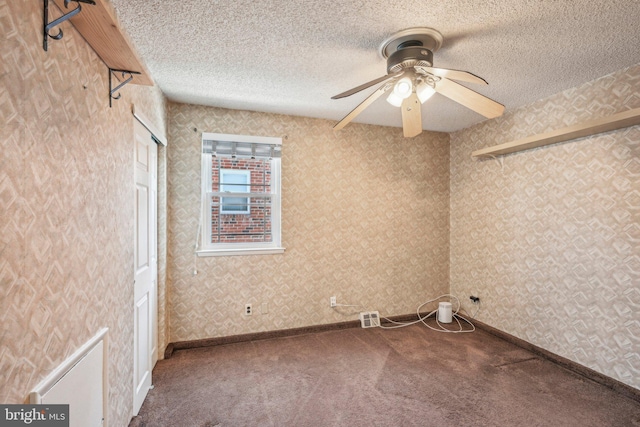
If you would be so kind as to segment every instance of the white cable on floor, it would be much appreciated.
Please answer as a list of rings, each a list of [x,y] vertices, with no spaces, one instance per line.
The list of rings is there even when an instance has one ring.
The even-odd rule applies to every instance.
[[[419,305],[416,311],[418,318],[417,320],[409,322],[398,322],[388,318],[381,316],[381,319],[385,319],[387,322],[395,324],[392,326],[385,326],[381,324],[377,327],[384,329],[394,329],[413,325],[421,322],[428,328],[437,332],[454,333],[466,333],[475,331],[475,327],[472,322],[460,314],[459,313],[461,306],[459,299],[455,296],[451,294],[444,294],[436,298],[427,301]],[[426,305],[444,298],[453,298],[457,303],[456,311],[452,313],[452,317],[458,325],[458,330],[448,329],[442,325],[437,316],[438,308],[425,315],[421,315],[420,310]],[[426,323],[426,320],[433,315],[435,315],[435,318],[438,328],[436,328]],[[463,324],[459,321],[462,320],[470,325],[472,329],[464,329]]]
[[[400,328],[416,324],[421,322],[428,328],[437,332],[454,333],[467,333],[475,331],[475,325],[469,320],[460,314],[461,304],[459,300],[455,295],[449,294],[444,294],[436,298],[427,301],[419,305],[416,311],[418,318],[417,320],[408,322],[398,322],[383,316],[379,317],[395,325],[387,326],[381,324],[377,327],[384,329],[393,329]],[[444,298],[454,299],[457,304],[456,310],[452,313],[452,317],[456,322],[458,326],[458,330],[448,329],[437,319],[438,308],[425,315],[421,315],[420,310],[426,305],[440,300]],[[343,307],[359,307],[366,311],[370,311],[367,307],[361,304],[337,304],[334,308]],[[426,323],[426,319],[434,315],[438,329]],[[460,319],[470,325],[471,329],[465,329]],[[479,306],[471,317],[473,319],[481,307]]]

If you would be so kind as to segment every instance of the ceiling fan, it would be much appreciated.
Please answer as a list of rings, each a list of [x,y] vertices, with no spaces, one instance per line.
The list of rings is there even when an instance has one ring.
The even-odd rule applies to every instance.
[[[332,97],[336,99],[347,97],[382,82],[377,90],[363,101],[334,126],[334,130],[340,130],[382,95],[389,92],[387,100],[390,104],[401,108],[402,114],[403,132],[405,137],[414,137],[422,132],[421,104],[436,92],[441,94],[488,118],[498,117],[504,112],[504,106],[452,80],[487,85],[485,80],[469,72],[433,67],[433,53],[441,47],[443,40],[442,34],[432,28],[410,28],[396,33],[383,42],[380,48],[380,53],[387,61],[387,75],[368,82]]]

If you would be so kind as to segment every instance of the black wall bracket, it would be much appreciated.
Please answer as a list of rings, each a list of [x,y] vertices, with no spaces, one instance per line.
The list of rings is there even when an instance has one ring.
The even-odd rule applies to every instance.
[[[46,52],[48,49],[48,39],[49,37],[55,40],[59,40],[63,37],[63,33],[62,29],[58,29],[58,33],[54,35],[50,34],[51,30],[58,25],[66,21],[81,12],[81,3],[95,5],[95,1],[91,0],[64,0],[65,8],[68,8],[70,2],[73,1],[77,3],[77,7],[69,12],[54,20],[49,23],[49,0],[44,0],[43,27],[43,47]]]
[[[109,106],[112,107],[112,100],[120,99],[121,95],[120,93],[115,94],[120,89],[133,80],[133,74],[142,74],[138,72],[126,70],[122,70],[114,69],[109,68]],[[113,87],[113,80],[114,73],[121,73],[122,79],[120,83],[115,87]]]

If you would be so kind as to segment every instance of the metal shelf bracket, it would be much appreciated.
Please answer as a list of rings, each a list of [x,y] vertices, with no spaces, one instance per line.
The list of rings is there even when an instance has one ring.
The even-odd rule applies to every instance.
[[[51,38],[55,40],[59,40],[63,37],[63,33],[62,29],[58,29],[58,34],[53,35],[49,32],[55,27],[66,21],[81,12],[81,3],[95,5],[95,0],[64,0],[65,8],[68,8],[70,2],[73,1],[77,3],[77,7],[53,21],[49,22],[49,0],[44,0],[43,27],[43,48],[46,52],[48,49],[48,38]]]
[[[109,68],[109,103],[110,109],[112,106],[112,100],[117,100],[121,98],[121,94],[119,93],[116,94],[120,89],[133,80],[133,75],[142,73],[133,71],[125,70],[121,70]],[[115,73],[121,73],[122,79],[120,83],[115,87],[113,87],[113,77]]]

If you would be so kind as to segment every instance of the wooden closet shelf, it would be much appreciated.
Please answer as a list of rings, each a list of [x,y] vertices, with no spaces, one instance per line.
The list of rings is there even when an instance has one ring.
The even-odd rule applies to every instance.
[[[640,124],[640,108],[634,109],[614,114],[610,116],[602,118],[590,120],[585,122],[510,142],[472,152],[472,157],[479,157],[488,158],[543,146],[611,131]]]
[[[68,19],[106,65],[110,69],[133,71],[141,74],[134,74],[131,83],[150,86],[154,84],[149,72],[137,55],[133,46],[121,30],[110,5],[106,0],[94,0],[96,5],[82,4],[82,12]],[[69,11],[64,5],[64,0],[52,0],[63,14]]]

